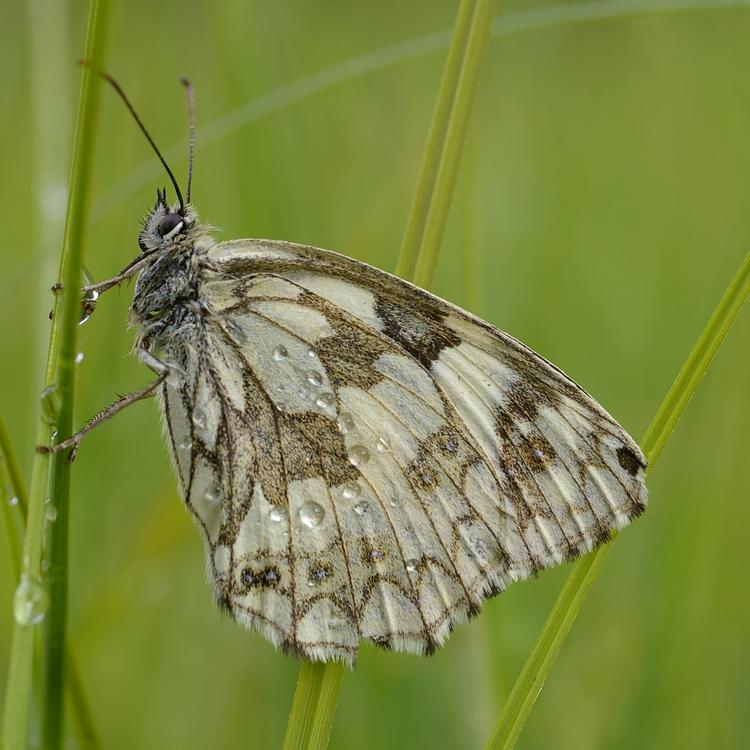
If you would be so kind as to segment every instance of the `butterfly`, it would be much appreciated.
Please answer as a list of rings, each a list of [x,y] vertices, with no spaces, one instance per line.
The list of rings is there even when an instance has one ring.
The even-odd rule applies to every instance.
[[[179,200],[170,204],[161,189],[138,238],[142,254],[117,277],[90,288],[88,298],[137,274],[130,319],[139,330],[134,350],[158,378],[150,386],[117,402],[72,439],[54,447],[77,447],[80,436],[95,424],[134,401],[156,394],[161,402],[166,437],[183,498],[204,538],[210,582],[218,604],[240,623],[290,652],[313,661],[339,660],[353,665],[362,639],[390,649],[425,655],[443,644],[454,627],[479,612],[482,601],[518,581],[591,550],[642,513],[646,506],[645,459],[637,444],[606,411],[562,371],[512,337],[458,307],[391,274],[335,252],[290,242],[249,239],[216,242],[190,202],[190,177],[186,201],[167,166]]]

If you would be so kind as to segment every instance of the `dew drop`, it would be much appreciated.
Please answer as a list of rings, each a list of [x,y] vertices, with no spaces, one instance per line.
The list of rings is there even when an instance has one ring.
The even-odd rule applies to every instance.
[[[406,561],[406,568],[408,572],[413,573],[417,571],[420,562],[416,559],[410,559]]]
[[[281,345],[275,347],[273,351],[273,359],[277,361],[281,361],[287,359],[288,355],[288,351],[285,346]]]
[[[306,374],[307,380],[311,385],[316,386],[321,386],[323,382],[323,378],[321,373],[315,370],[308,370]]]
[[[178,448],[183,451],[188,451],[192,449],[192,441],[188,439],[183,440],[180,444],[179,442]]]
[[[365,446],[357,444],[350,447],[347,452],[348,459],[353,466],[360,467],[366,464],[370,458],[370,452]]]
[[[343,485],[342,490],[342,497],[349,499],[354,498],[360,496],[361,492],[361,488],[357,482],[353,482]]]
[[[345,435],[351,432],[355,428],[353,417],[348,413],[341,413],[338,418],[337,423],[339,431],[341,434]]]
[[[314,528],[320,525],[325,516],[325,511],[322,506],[317,503],[312,501],[308,501],[303,504],[299,512],[299,517],[302,524],[309,528]]]
[[[56,507],[48,498],[45,502],[45,512],[44,514],[47,521],[53,522],[57,520],[58,514]]]
[[[308,349],[308,351],[307,353],[309,358],[313,359],[317,358],[317,353],[312,349]]]
[[[42,411],[43,416],[46,421],[51,424],[55,423],[58,417],[61,404],[57,386],[58,385],[52,384],[47,386],[41,391]]]
[[[382,453],[389,452],[391,449],[390,443],[388,439],[382,436],[378,439],[377,446],[377,450]]]
[[[204,496],[207,502],[214,504],[218,503],[221,499],[221,495],[220,490],[216,484],[212,484],[205,492]]]
[[[322,392],[316,400],[316,405],[321,409],[325,411],[335,411],[336,405],[336,400],[334,394],[327,392]]]
[[[206,415],[204,409],[197,405],[193,412],[192,417],[192,421],[195,426],[199,429],[204,429],[206,426]]]
[[[285,508],[275,507],[270,510],[269,515],[269,520],[274,523],[281,523],[287,519],[287,512]]]
[[[16,495],[9,497],[8,502],[9,505],[14,506],[18,505],[19,499]]]
[[[287,405],[284,401],[276,403],[276,408],[278,412],[282,413],[286,413],[287,409]]]
[[[389,501],[389,503],[390,507],[394,508],[398,508],[400,505],[399,499],[395,497],[391,497]]]
[[[76,355],[75,360],[75,364],[79,364],[83,361],[84,357],[84,353],[79,351]]]
[[[18,624],[27,626],[39,624],[44,618],[49,605],[49,595],[45,586],[39,581],[24,575],[16,588],[13,603],[14,618]]]

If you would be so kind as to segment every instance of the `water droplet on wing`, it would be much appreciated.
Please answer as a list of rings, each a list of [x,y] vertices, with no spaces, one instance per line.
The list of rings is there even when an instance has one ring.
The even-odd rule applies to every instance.
[[[206,415],[204,409],[200,406],[196,406],[193,412],[192,417],[193,424],[199,429],[204,429],[206,426]]]
[[[337,422],[338,429],[341,434],[345,435],[351,432],[354,428],[354,421],[352,415],[348,413],[342,412],[339,416]]]
[[[269,520],[274,523],[280,523],[287,520],[287,512],[285,508],[275,507],[270,510],[269,515]]]
[[[370,458],[370,452],[364,445],[353,445],[348,449],[347,453],[350,463],[354,466],[358,468],[366,464]]]
[[[284,345],[278,345],[273,351],[273,359],[277,361],[281,361],[288,358],[288,351]]]
[[[310,384],[314,386],[321,386],[323,382],[323,377],[321,373],[315,370],[309,370],[306,374],[307,379]]]
[[[205,499],[210,503],[218,503],[221,499],[221,493],[219,487],[214,483],[209,486],[204,495]]]
[[[336,408],[336,400],[334,394],[328,392],[324,392],[320,394],[316,400],[316,405],[325,412],[335,412]]]
[[[342,497],[349,499],[357,497],[361,494],[361,487],[355,482],[351,482],[343,485],[342,490]]]
[[[322,506],[317,503],[312,501],[308,501],[303,504],[299,512],[299,517],[302,524],[309,528],[315,528],[321,524],[325,516],[325,511]]]

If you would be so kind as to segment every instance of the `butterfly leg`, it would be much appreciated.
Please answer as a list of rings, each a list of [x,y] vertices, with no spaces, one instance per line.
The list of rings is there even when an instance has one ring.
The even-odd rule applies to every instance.
[[[157,379],[142,389],[123,396],[90,419],[82,428],[71,437],[52,446],[38,446],[37,451],[44,453],[58,453],[68,449],[72,449],[67,461],[72,462],[75,458],[79,446],[83,438],[96,427],[100,424],[108,420],[131,404],[152,396],[167,377],[170,368],[167,368]]]
[[[81,296],[82,313],[86,318],[91,315],[96,305],[96,301],[100,295],[112,288],[117,286],[137,273],[146,264],[149,259],[149,255],[142,255],[129,264],[116,275],[103,281],[81,287]],[[57,282],[50,288],[54,294],[58,294],[63,288],[63,283]]]

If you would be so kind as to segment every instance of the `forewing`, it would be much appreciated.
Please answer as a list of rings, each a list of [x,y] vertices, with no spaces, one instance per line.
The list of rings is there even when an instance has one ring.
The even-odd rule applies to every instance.
[[[565,375],[512,338],[435,297],[382,272],[337,254],[287,243],[244,241],[219,244],[210,252],[200,298],[204,307],[202,337],[177,400],[166,393],[168,420],[175,425],[173,441],[188,503],[199,520],[209,545],[213,579],[219,596],[238,620],[261,631],[273,641],[312,659],[354,659],[360,637],[396,649],[424,653],[443,643],[453,626],[477,610],[485,597],[538,570],[588,551],[645,508],[644,460],[637,446],[614,420]],[[181,458],[179,441],[191,443],[189,460]]]

